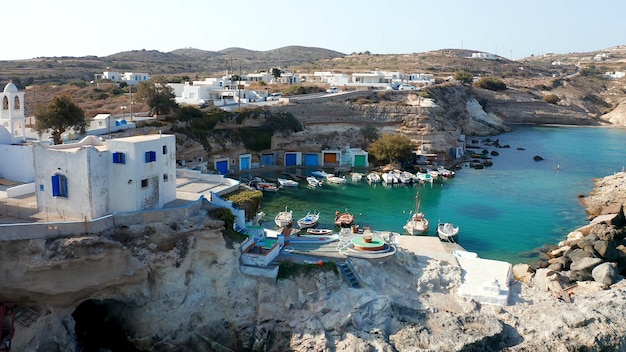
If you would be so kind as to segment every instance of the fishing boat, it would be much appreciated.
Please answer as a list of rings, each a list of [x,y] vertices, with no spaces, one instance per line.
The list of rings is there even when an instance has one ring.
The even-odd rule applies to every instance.
[[[322,186],[322,182],[316,178],[312,176],[308,176],[306,179],[307,182],[310,187],[320,187]]]
[[[281,227],[285,227],[291,224],[292,224],[293,216],[293,211],[287,209],[289,208],[285,207],[285,210],[278,213],[275,218],[275,222],[276,226]]]
[[[329,184],[346,184],[347,180],[343,177],[333,176],[331,176],[326,179]]]
[[[451,223],[439,223],[437,227],[437,229],[438,237],[442,240],[450,242],[457,242],[458,238],[459,228],[458,226],[455,226]]]
[[[416,235],[424,233],[429,230],[429,221],[425,218],[424,213],[420,211],[420,203],[419,194],[417,194],[415,198],[416,200],[415,205],[415,209],[406,223],[403,228],[405,229],[408,234],[412,235]]]
[[[374,172],[367,174],[367,180],[370,184],[373,183],[379,183],[381,182],[381,178],[379,174]]]
[[[256,189],[265,192],[277,192],[279,189],[278,185],[274,183],[268,182],[257,182],[256,185]]]
[[[324,229],[312,228],[308,228],[306,231],[307,235],[324,236],[325,236],[329,235],[333,233],[333,230],[331,229]]]
[[[344,213],[340,213],[338,210],[335,214],[335,218],[334,222],[336,226],[343,227],[350,227],[354,221],[355,219],[354,215],[346,211]]]
[[[282,178],[277,178],[278,183],[283,187],[298,187],[299,185],[300,184],[296,181]]]
[[[355,172],[350,174],[352,182],[360,182],[362,179],[364,175],[361,173]]]
[[[314,227],[318,223],[320,216],[321,215],[317,212],[308,212],[306,215],[298,220],[297,221],[298,226],[302,229]]]
[[[319,171],[315,171],[311,172],[311,175],[318,178],[327,179],[328,177],[335,176],[334,174],[328,173],[322,170],[317,170]]]

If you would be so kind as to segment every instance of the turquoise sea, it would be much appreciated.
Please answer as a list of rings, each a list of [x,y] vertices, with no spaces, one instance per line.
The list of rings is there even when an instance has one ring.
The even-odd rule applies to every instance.
[[[379,184],[371,187],[367,182],[353,183],[349,180],[346,185],[325,185],[319,189],[310,189],[303,179],[298,189],[281,189],[278,193],[265,193],[261,210],[267,213],[263,226],[272,227],[274,216],[286,206],[294,211],[294,219],[304,216],[307,211],[321,211],[320,227],[333,228],[334,212],[348,210],[356,215],[356,224],[377,230],[403,233],[403,226],[415,204],[414,197],[419,192],[422,210],[431,223],[429,236],[436,236],[437,221],[451,222],[460,227],[459,242],[466,250],[478,253],[479,257],[509,261],[513,263],[530,263],[538,258],[528,254],[546,244],[555,244],[564,239],[569,232],[587,223],[586,213],[578,198],[581,194],[587,195],[593,187],[593,180],[620,171],[626,163],[626,130],[590,127],[562,127],[512,126],[512,132],[488,138],[511,148],[484,147],[490,151],[495,150],[500,154],[492,158],[493,166],[479,170],[471,168],[466,164],[456,171],[456,178],[437,182],[432,185],[386,186]],[[275,180],[276,174],[254,174]],[[287,170],[301,174],[315,170]],[[533,161],[535,154],[544,157],[543,161]],[[484,146],[482,137],[476,139]]]

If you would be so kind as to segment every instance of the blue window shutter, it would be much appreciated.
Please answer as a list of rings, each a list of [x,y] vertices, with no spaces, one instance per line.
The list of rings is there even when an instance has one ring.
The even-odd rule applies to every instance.
[[[119,163],[124,164],[125,164],[125,153],[120,153],[120,160],[121,162]]]
[[[151,161],[150,158],[150,152],[146,152],[145,155],[145,162],[148,163]]]
[[[60,188],[59,175],[53,175],[52,178],[52,190],[53,196],[60,196]]]
[[[156,161],[156,153],[155,151],[151,151],[150,153],[151,159],[151,161]]]
[[[63,176],[65,175],[60,175],[60,190],[61,196],[68,198],[67,180],[67,177]]]

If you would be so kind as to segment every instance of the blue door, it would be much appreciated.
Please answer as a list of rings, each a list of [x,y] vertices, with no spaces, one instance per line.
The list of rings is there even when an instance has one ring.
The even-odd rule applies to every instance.
[[[263,154],[261,157],[261,164],[264,166],[274,166],[274,155],[272,154]]]
[[[224,161],[220,161],[216,162],[216,168],[219,174],[224,175],[226,175],[228,172],[228,161],[226,160],[222,160]]]
[[[290,153],[292,154],[286,154],[285,157],[285,166],[296,166],[297,164],[297,155],[294,153]]]
[[[241,157],[240,162],[241,160],[240,166],[240,170],[246,170],[250,169],[250,164],[251,158],[248,156],[244,157]]]
[[[319,166],[318,155],[319,154],[306,154],[305,157],[305,166]]]

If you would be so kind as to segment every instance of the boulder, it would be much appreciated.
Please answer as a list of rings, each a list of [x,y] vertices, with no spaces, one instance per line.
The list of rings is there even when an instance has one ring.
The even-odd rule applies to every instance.
[[[579,260],[583,258],[590,257],[591,255],[590,253],[586,252],[582,249],[578,248],[568,252],[567,253],[566,255],[573,261],[575,261]]]
[[[550,254],[551,256],[555,257],[559,257],[563,255],[563,253],[567,252],[567,251],[571,250],[571,247],[569,246],[563,246],[561,247],[551,251]]]
[[[597,253],[606,261],[611,262],[615,261],[619,258],[619,254],[615,247],[614,243],[612,242],[601,240],[599,240],[594,243],[594,248]]]
[[[512,270],[514,279],[521,282],[525,283],[529,283],[532,278],[533,273],[529,271],[530,267],[528,264],[517,264],[513,266]]]
[[[592,272],[592,276],[595,281],[608,285],[611,285],[616,282],[620,280],[621,278],[618,272],[616,263],[609,262],[605,262],[593,268]]]
[[[533,160],[537,161],[541,161],[545,159],[540,156],[537,155],[533,157]]]
[[[579,271],[591,269],[596,266],[603,262],[603,260],[599,258],[584,257],[577,260],[575,260],[571,263],[570,267],[572,271]]]

